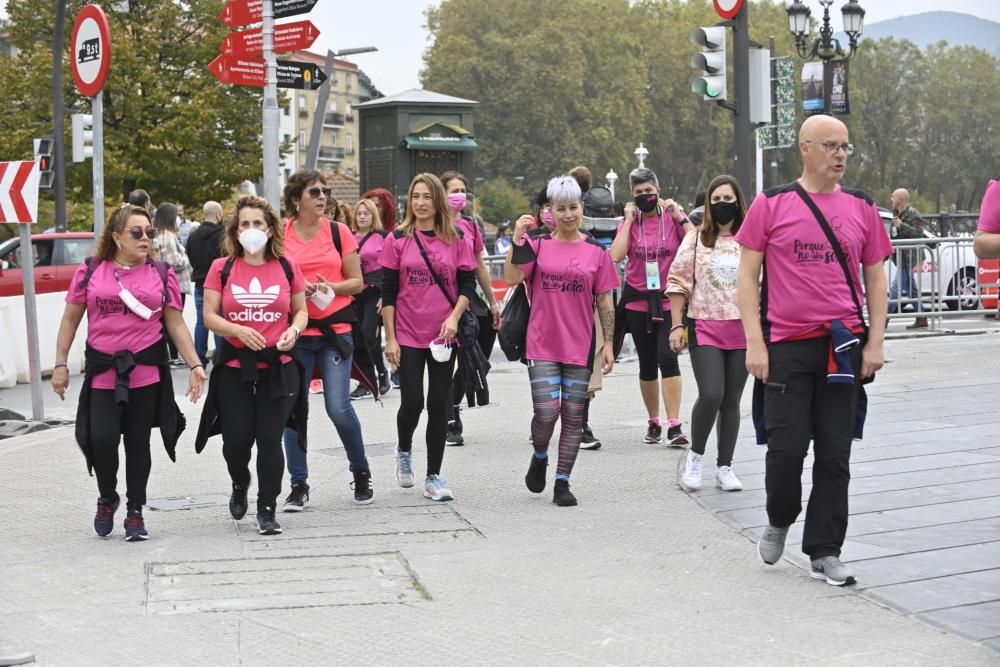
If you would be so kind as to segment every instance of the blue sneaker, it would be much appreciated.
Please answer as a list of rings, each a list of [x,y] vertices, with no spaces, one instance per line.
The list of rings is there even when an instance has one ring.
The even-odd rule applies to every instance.
[[[144,521],[141,508],[137,510],[129,510],[125,522],[125,537],[126,541],[136,541],[147,540],[149,537],[144,525]]]
[[[97,503],[97,509],[94,520],[94,528],[97,534],[102,537],[108,536],[113,530],[114,515],[119,506],[120,499],[111,500],[103,497],[99,497]]]
[[[454,497],[445,480],[438,475],[431,475],[425,479],[425,497],[429,498],[436,501],[446,501],[453,500]]]

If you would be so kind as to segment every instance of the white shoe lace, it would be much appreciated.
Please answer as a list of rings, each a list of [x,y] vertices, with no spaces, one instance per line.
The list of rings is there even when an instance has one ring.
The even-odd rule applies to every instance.
[[[411,476],[412,474],[411,457],[409,452],[397,451],[397,460],[399,464],[399,474],[402,476]]]
[[[738,485],[739,481],[735,474],[730,466],[721,466],[718,471],[720,482],[725,485]]]
[[[689,452],[687,458],[686,464],[685,477],[694,478],[700,480],[702,473],[703,462],[702,457],[693,452]]]

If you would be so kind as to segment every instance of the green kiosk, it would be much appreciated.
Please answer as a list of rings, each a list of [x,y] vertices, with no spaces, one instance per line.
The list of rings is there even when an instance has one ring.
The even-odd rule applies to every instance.
[[[394,194],[403,212],[410,182],[416,174],[426,172],[439,175],[449,170],[458,170],[474,183],[474,152],[478,147],[473,134],[473,115],[478,102],[419,89],[412,89],[396,95],[374,99],[356,106],[359,118],[361,192],[382,186]]]

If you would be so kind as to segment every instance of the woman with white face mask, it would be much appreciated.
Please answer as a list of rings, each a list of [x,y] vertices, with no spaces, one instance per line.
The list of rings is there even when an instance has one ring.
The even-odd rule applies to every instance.
[[[248,510],[249,466],[253,444],[257,444],[257,521],[260,534],[270,535],[282,532],[274,514],[284,469],[282,434],[291,417],[296,426],[304,430],[307,398],[303,372],[290,353],[307,324],[305,282],[297,264],[285,257],[284,231],[273,208],[263,198],[247,196],[240,199],[223,235],[226,255],[213,262],[204,282],[204,320],[208,329],[224,338],[211,375],[209,392],[195,444],[199,453],[210,435],[223,434],[223,452],[233,485],[229,509],[234,520],[241,520]]]

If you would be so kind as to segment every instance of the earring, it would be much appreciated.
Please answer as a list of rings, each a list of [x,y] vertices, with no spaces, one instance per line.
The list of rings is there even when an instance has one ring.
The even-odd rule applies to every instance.
[[[296,205],[295,210],[297,214],[300,210],[300,206],[298,205]]]

